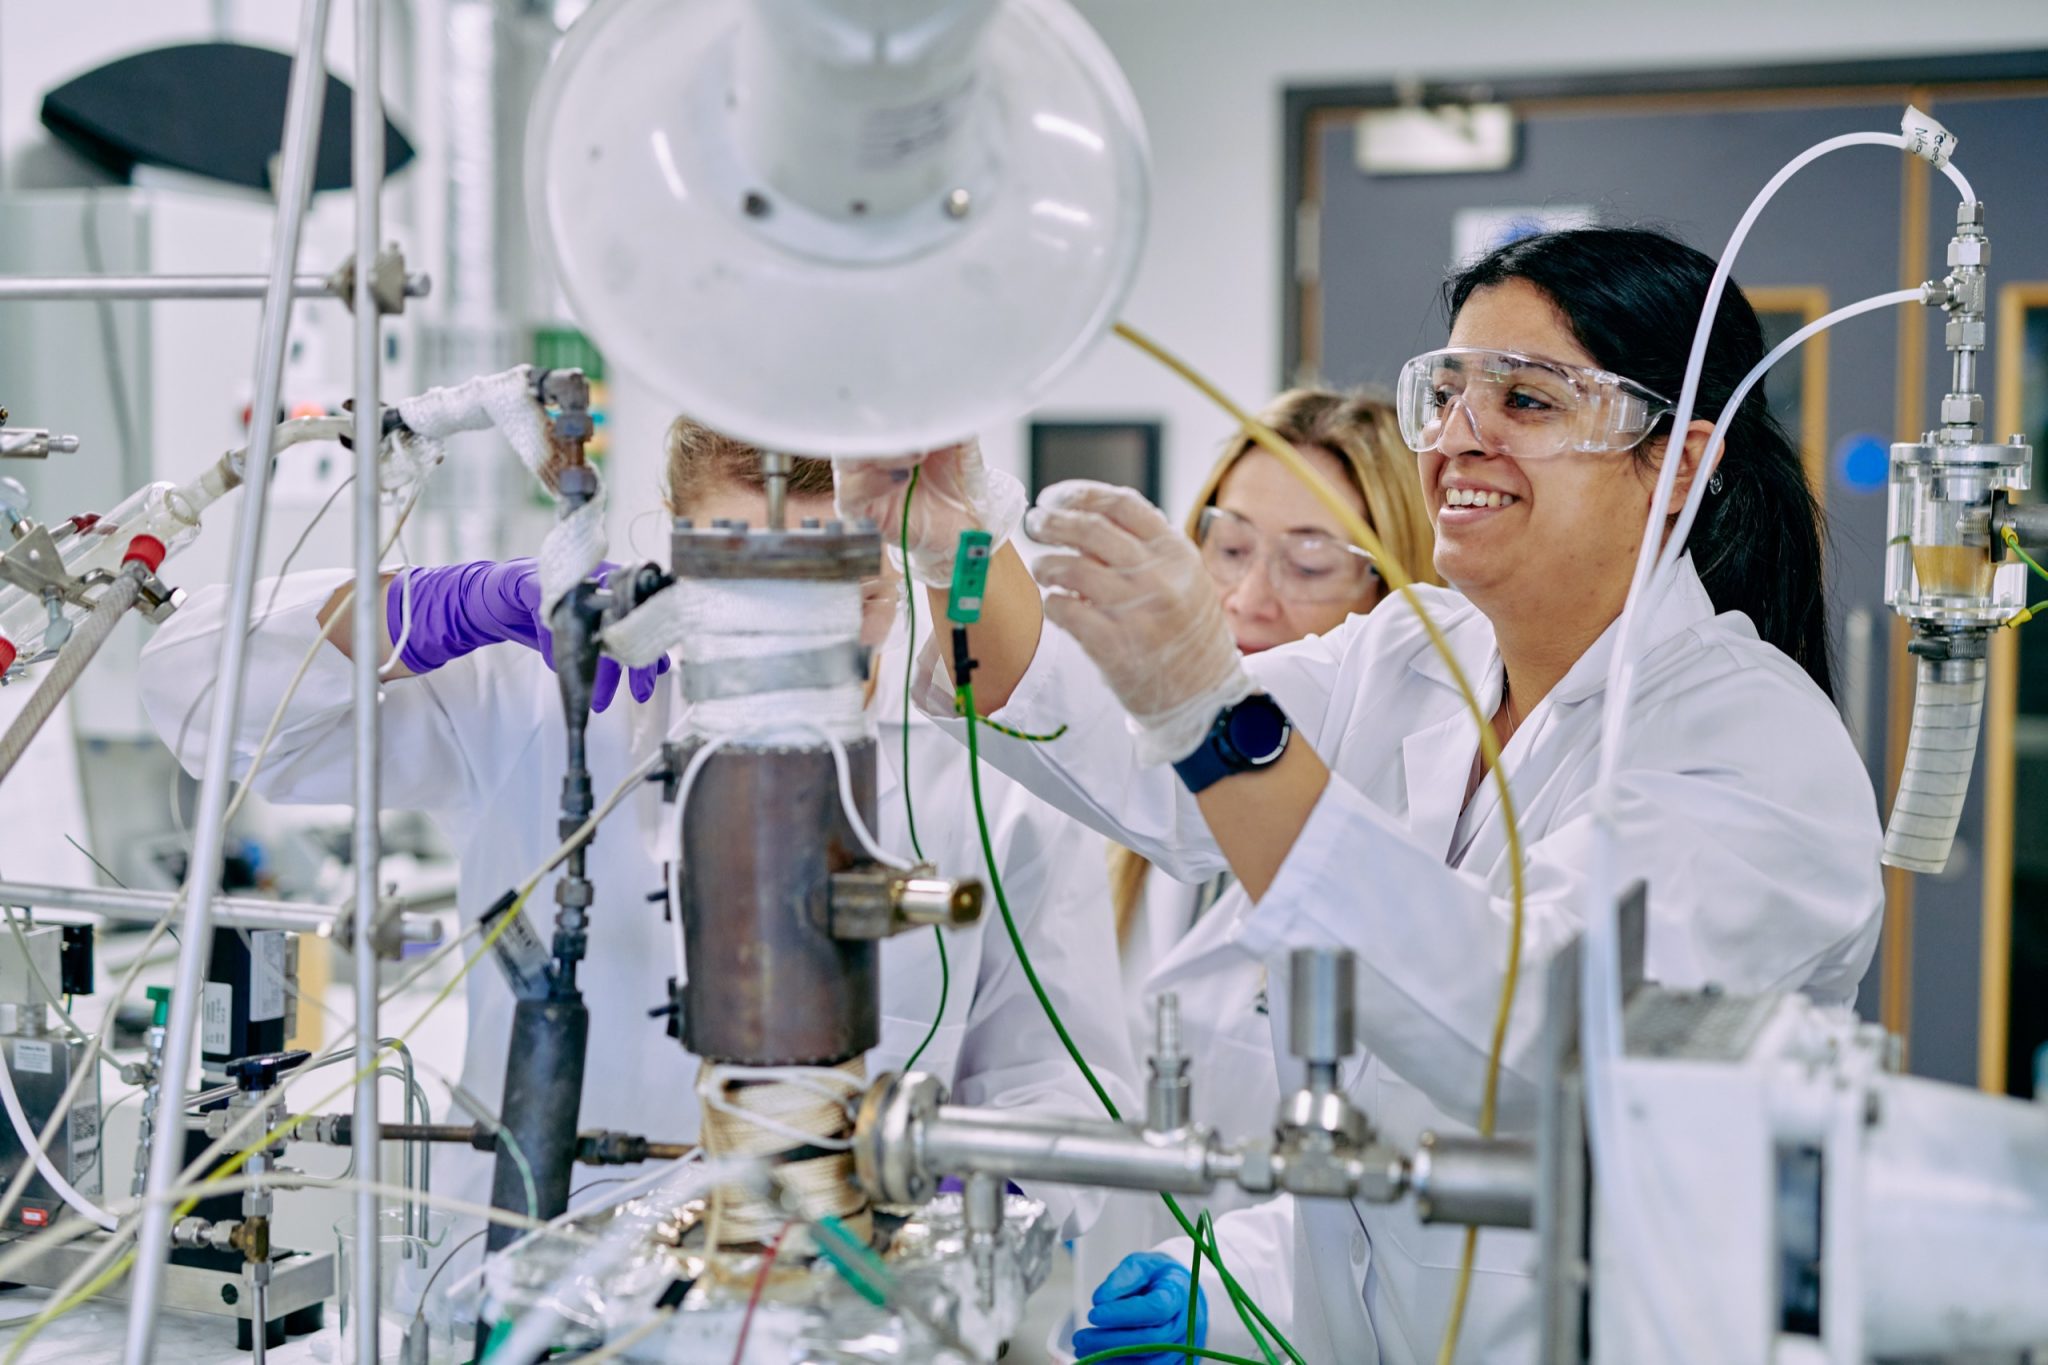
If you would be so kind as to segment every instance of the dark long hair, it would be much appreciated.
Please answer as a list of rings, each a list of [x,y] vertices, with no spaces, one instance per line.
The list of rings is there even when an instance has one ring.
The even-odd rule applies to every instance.
[[[1797,662],[1826,694],[1833,696],[1823,585],[1823,544],[1819,510],[1797,448],[1769,411],[1761,384],[1750,392],[1730,425],[1718,471],[1722,487],[1708,494],[1687,542],[1696,569],[1717,611],[1743,611],[1765,639]],[[1476,290],[1520,279],[1540,289],[1561,313],[1578,342],[1600,367],[1619,373],[1676,402],[1702,306],[1716,265],[1713,259],[1664,233],[1644,229],[1602,227],[1539,234],[1500,247],[1447,280],[1443,296],[1452,319]],[[1760,322],[1747,298],[1731,283],[1719,300],[1693,416],[1717,420],[1736,386],[1765,352]],[[1647,466],[1650,456],[1639,446],[1636,454]]]

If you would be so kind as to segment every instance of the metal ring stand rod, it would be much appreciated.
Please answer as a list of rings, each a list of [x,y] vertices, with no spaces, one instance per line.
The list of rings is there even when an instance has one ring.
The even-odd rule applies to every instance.
[[[274,412],[278,406],[302,227],[309,202],[327,76],[322,58],[330,0],[304,0],[287,98],[277,216],[254,375],[254,412]],[[223,742],[210,746],[202,776],[180,940],[181,945],[165,1045],[160,1112],[174,1116],[183,1112],[211,936],[211,906],[222,861],[233,746]],[[239,718],[271,470],[274,424],[253,423],[247,458],[247,489],[237,513],[231,577],[208,734],[232,735]],[[124,1354],[125,1365],[150,1365],[154,1358],[169,1254],[172,1201],[159,1197],[147,1205],[141,1219]],[[150,1153],[146,1189],[161,1197],[176,1184],[183,1158],[183,1125],[171,1121],[159,1127]]]
[[[352,603],[355,761],[353,854],[357,907],[379,905],[380,837],[380,659],[384,633],[379,556],[379,450],[384,433],[380,407],[381,319],[370,266],[378,254],[385,146],[381,88],[381,3],[355,0],[356,44],[352,142],[355,221],[354,321],[355,587]],[[353,1127],[355,1169],[374,1181],[379,1174],[378,1053],[378,961],[374,914],[355,916],[354,975],[357,1077]],[[356,1193],[357,1256],[351,1265],[357,1365],[380,1365],[379,1196],[365,1187]]]
[[[158,275],[0,276],[0,301],[254,300],[265,299],[269,280],[259,275],[162,274]],[[293,298],[331,298],[344,296],[334,276],[298,273],[289,284]],[[404,293],[409,298],[425,297],[430,290],[429,276],[417,272],[406,275]]]

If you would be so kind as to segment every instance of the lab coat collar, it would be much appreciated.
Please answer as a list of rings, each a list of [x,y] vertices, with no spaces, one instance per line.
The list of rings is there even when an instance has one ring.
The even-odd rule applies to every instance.
[[[1715,617],[1716,611],[1687,554],[1653,599],[1645,604],[1638,658],[1677,635]],[[1499,667],[1495,633],[1488,618],[1468,602],[1458,597],[1459,610],[1439,616],[1440,626],[1466,677],[1479,692],[1482,707],[1499,705]],[[1603,691],[1619,625],[1618,617],[1574,664],[1548,696],[1561,705],[1585,701]],[[1450,668],[1436,650],[1425,645],[1410,663],[1414,671],[1447,687],[1457,687]]]

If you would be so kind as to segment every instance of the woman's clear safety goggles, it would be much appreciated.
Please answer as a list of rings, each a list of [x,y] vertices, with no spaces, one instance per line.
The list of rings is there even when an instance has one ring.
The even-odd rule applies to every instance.
[[[1236,589],[1254,569],[1263,568],[1275,598],[1292,603],[1323,603],[1354,600],[1365,595],[1369,585],[1377,583],[1377,572],[1365,551],[1336,537],[1314,532],[1290,532],[1268,537],[1241,516],[1212,505],[1201,510],[1197,537],[1203,563],[1214,582],[1225,591]]]
[[[1635,448],[1674,407],[1668,400],[1631,380],[1611,372],[1508,351],[1476,348],[1446,348],[1415,357],[1404,365],[1397,388],[1397,413],[1404,438],[1415,451],[1476,449],[1519,457],[1542,457],[1560,454],[1616,452]]]

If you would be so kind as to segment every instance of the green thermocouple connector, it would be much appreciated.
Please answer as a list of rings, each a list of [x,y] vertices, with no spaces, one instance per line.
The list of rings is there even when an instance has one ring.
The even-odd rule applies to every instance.
[[[948,619],[958,625],[970,625],[978,622],[981,613],[993,544],[991,534],[982,530],[966,530],[960,536],[947,607]]]

